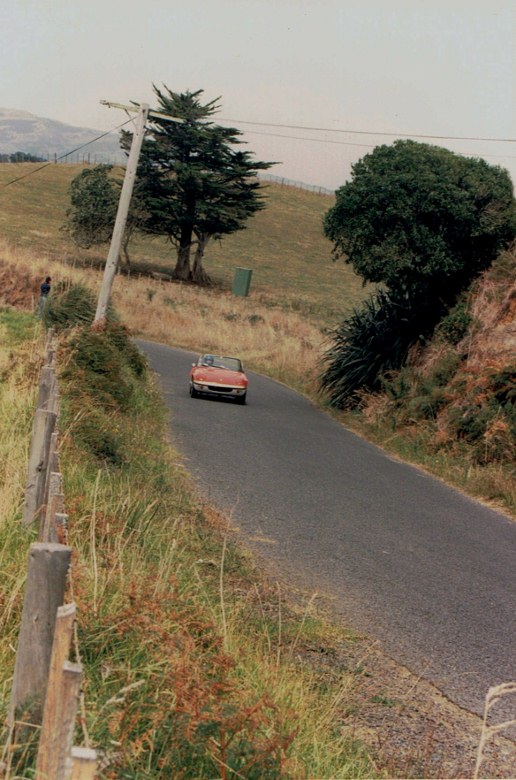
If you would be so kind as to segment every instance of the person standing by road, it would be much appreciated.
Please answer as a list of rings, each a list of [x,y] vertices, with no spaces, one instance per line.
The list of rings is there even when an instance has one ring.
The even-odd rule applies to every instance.
[[[38,302],[38,306],[37,315],[38,319],[41,319],[47,299],[51,289],[51,277],[47,276],[40,286],[40,296]]]

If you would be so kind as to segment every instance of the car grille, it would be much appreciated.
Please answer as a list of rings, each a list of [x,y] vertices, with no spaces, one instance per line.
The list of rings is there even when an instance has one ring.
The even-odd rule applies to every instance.
[[[208,389],[211,391],[221,393],[231,393],[233,390],[233,388],[227,387],[222,387],[218,385],[207,385]]]

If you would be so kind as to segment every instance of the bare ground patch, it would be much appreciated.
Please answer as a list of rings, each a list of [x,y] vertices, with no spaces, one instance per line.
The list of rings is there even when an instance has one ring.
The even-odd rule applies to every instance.
[[[299,646],[298,651],[299,662],[310,664],[329,685],[335,684],[342,675],[352,673],[354,681],[338,714],[344,733],[365,743],[372,751],[378,771],[392,778],[473,778],[482,727],[482,719],[454,704],[434,686],[385,654],[380,644],[364,637],[352,640],[332,641],[327,645],[319,644]],[[488,741],[479,773],[480,778],[516,778],[516,743],[500,735]]]

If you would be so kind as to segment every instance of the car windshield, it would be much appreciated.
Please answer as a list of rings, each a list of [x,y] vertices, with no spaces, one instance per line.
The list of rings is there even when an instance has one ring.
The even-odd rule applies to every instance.
[[[241,360],[240,359],[231,357],[221,357],[210,355],[202,355],[198,361],[198,365],[203,366],[221,368],[236,371],[243,371]]]

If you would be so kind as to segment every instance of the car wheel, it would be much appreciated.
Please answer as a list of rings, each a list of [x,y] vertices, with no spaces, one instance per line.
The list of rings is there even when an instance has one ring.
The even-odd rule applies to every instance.
[[[237,398],[235,399],[237,404],[244,405],[246,404],[246,393],[243,394],[243,395],[235,397]]]
[[[190,385],[189,392],[191,397],[194,398],[198,398],[199,396],[199,395],[198,391],[196,391],[192,383]]]

